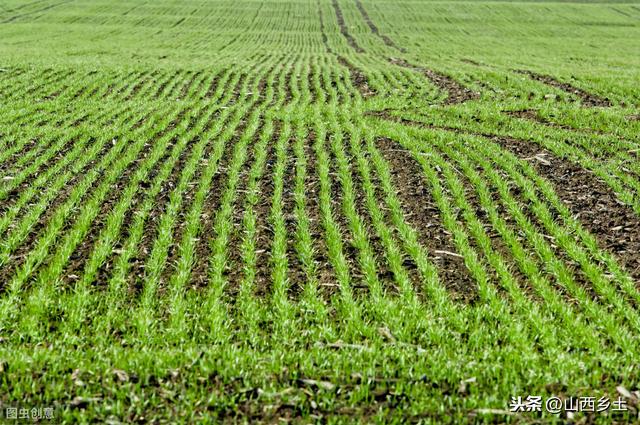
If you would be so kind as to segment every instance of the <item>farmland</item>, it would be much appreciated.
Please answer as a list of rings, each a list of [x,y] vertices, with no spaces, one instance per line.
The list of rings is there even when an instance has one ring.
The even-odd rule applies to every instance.
[[[30,1],[3,0],[0,10],[0,408],[54,408],[55,421],[124,423],[313,422],[535,423],[567,421],[567,413],[509,412],[511,397],[623,399],[628,410],[575,413],[576,423],[626,423],[638,420],[640,331],[640,11],[639,3],[373,0],[48,0]]]

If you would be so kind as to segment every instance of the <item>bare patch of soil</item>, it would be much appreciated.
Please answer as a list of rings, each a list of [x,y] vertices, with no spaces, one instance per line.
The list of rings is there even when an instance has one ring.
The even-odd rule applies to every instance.
[[[423,74],[435,85],[440,89],[448,93],[448,95],[444,103],[448,105],[458,104],[478,98],[479,94],[463,86],[452,78],[448,76],[424,67],[411,64],[403,59],[393,58],[388,59],[392,64],[406,68],[412,69]]]
[[[355,0],[356,5],[362,16],[369,27],[372,33],[381,38],[384,44],[397,50],[404,53],[407,50],[401,47],[400,47],[392,40],[387,36],[385,34],[381,34],[378,28],[372,20],[360,0]]]
[[[359,91],[363,98],[367,98],[375,95],[376,93],[370,88],[368,80],[364,73],[356,67],[345,58],[341,56],[337,56],[338,62],[349,70],[350,77],[352,85]]]
[[[336,0],[332,0],[332,4],[336,14],[337,19],[341,34],[344,36],[350,46],[358,53],[365,53],[364,49],[360,46],[358,44],[354,37],[350,34],[346,25],[342,11],[339,6],[338,2]]]
[[[518,70],[515,72],[526,75],[535,80],[575,96],[581,100],[582,105],[589,107],[609,107],[613,105],[608,98],[604,98],[587,92],[568,83],[562,82],[548,75],[539,74],[528,70]]]
[[[595,236],[600,247],[614,253],[635,280],[640,282],[640,219],[631,208],[618,200],[613,190],[590,171],[554,155],[532,142],[507,138],[494,138],[492,139],[522,159],[531,161],[539,174],[552,183],[558,196],[591,234]],[[532,161],[531,158],[543,158],[545,161]]]
[[[449,291],[461,300],[470,301],[477,296],[477,286],[465,264],[463,259],[456,251],[455,245],[452,234],[446,230],[440,219],[440,212],[431,194],[429,184],[425,181],[422,168],[406,149],[389,138],[377,138],[377,146],[390,165],[395,188],[404,208],[406,221],[418,232],[420,243],[427,248],[431,259],[439,269],[439,276],[441,281]]]

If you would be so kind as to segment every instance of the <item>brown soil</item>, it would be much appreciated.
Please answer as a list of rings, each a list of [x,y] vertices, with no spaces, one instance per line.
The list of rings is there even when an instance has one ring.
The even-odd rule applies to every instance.
[[[305,288],[306,278],[303,265],[296,251],[296,237],[297,221],[295,213],[295,192],[296,158],[293,149],[294,139],[289,139],[286,170],[284,175],[283,200],[283,211],[285,222],[287,237],[287,251],[289,287],[289,296],[293,299],[297,299]]]
[[[590,233],[595,236],[600,247],[608,250],[616,255],[635,280],[640,280],[640,219],[631,208],[618,200],[613,190],[600,180],[590,171],[557,156],[544,149],[534,142],[488,134],[476,133],[444,126],[435,126],[391,116],[383,112],[374,115],[393,121],[425,128],[438,129],[474,135],[490,139],[524,160],[532,162],[538,173],[552,183],[560,199],[564,202]],[[572,260],[566,259],[567,265],[576,266]],[[533,160],[537,157],[551,164],[547,165],[541,161]],[[578,276],[580,271],[576,270]]]
[[[452,236],[445,228],[440,219],[440,213],[436,203],[431,194],[429,184],[424,180],[422,168],[406,149],[390,139],[386,138],[377,138],[377,144],[379,149],[391,166],[391,172],[397,192],[403,206],[406,221],[418,232],[420,244],[428,249],[431,259],[439,269],[439,276],[441,281],[450,292],[458,299],[470,301],[477,296],[476,284],[462,258],[458,256]]]
[[[363,98],[367,98],[375,95],[376,93],[370,88],[368,80],[365,74],[359,69],[352,64],[345,58],[338,55],[337,58],[338,62],[344,67],[348,68],[352,85],[359,91]]]
[[[171,81],[179,76],[181,72],[179,71],[175,71],[174,73],[166,77],[160,84],[157,88],[155,92],[152,96],[155,99],[160,99],[160,97],[164,91]]]
[[[59,149],[46,163],[42,164],[25,177],[23,181],[7,193],[6,198],[1,200],[3,204],[7,203],[7,208],[9,203],[17,199],[22,191],[30,186],[38,177],[40,175],[47,172],[51,167],[55,166],[56,162],[61,161],[72,149],[77,140],[76,138],[69,140],[62,146]],[[0,166],[0,170],[6,171],[1,168]],[[44,147],[41,152],[45,150]],[[16,170],[17,173],[20,170]]]
[[[356,209],[364,224],[364,228],[368,230],[368,239],[376,260],[377,270],[377,276],[384,290],[388,293],[399,294],[399,289],[395,283],[395,276],[389,267],[386,255],[386,249],[384,248],[382,240],[375,229],[367,204],[366,195],[363,186],[363,179],[359,172],[356,161],[348,151],[349,162],[352,166],[352,175]],[[378,199],[382,199],[381,193]],[[380,208],[384,211],[384,207]],[[378,204],[379,208],[382,205]]]
[[[160,222],[160,220],[170,201],[170,195],[172,191],[176,186],[179,180],[183,167],[187,160],[195,141],[191,140],[183,149],[180,154],[177,162],[174,166],[169,177],[162,183],[160,192],[156,198],[152,209],[145,223],[141,240],[139,244],[138,253],[131,267],[128,278],[131,284],[129,288],[132,294],[139,294],[143,287],[143,281],[145,273],[145,264],[153,248],[154,242],[157,238]],[[164,162],[168,157],[177,141],[177,136],[175,136],[167,147],[164,156],[159,162]],[[157,171],[148,176],[146,181],[151,183],[155,177]]]
[[[316,142],[316,135],[314,131],[310,129],[305,148],[305,157],[308,159],[306,180],[305,184],[307,197],[307,202],[306,206],[309,219],[311,236],[314,241],[314,246],[317,275],[319,291],[325,299],[330,299],[331,295],[337,292],[337,279],[329,259],[327,248],[324,239],[324,231],[322,223],[322,215],[319,204],[319,199],[320,185],[318,171],[317,157],[314,150],[314,146]]]
[[[130,74],[131,79],[127,78],[124,85],[120,86],[115,92],[116,97],[120,97],[124,93],[131,87],[134,88],[138,81],[142,80],[149,72],[137,72],[132,75]]]
[[[294,67],[289,67],[285,76],[285,80],[283,85],[284,93],[285,91],[284,102],[285,104],[289,104],[293,99],[293,95],[292,88],[294,75],[293,77]]]
[[[20,268],[27,256],[35,247],[39,236],[42,230],[46,228],[57,211],[59,206],[66,202],[74,187],[95,164],[92,161],[85,166],[81,172],[77,173],[48,207],[45,212],[32,227],[24,240],[12,255],[12,260],[4,269],[0,270],[0,282],[3,284],[7,283],[14,272]],[[92,183],[90,188],[85,192],[84,197],[99,185],[99,178]],[[113,145],[107,144],[101,155],[104,155]],[[68,223],[73,219],[69,216],[66,221]],[[75,213],[77,214],[78,210],[77,207]],[[100,174],[105,174],[103,170]]]
[[[235,147],[236,139],[232,139],[226,143],[223,154],[220,159],[217,170],[213,178],[210,190],[205,199],[202,213],[200,218],[201,222],[201,228],[195,250],[195,262],[192,272],[191,283],[194,288],[205,288],[209,280],[209,259],[211,254],[210,249],[210,243],[214,233],[213,227],[216,214],[219,209],[222,196],[226,187],[228,165]],[[212,167],[215,164],[207,164]]]
[[[579,98],[583,106],[592,107],[609,107],[613,105],[608,98],[603,98],[589,93],[568,83],[562,82],[550,76],[541,74],[526,70],[517,70],[516,72],[526,75],[535,80],[575,96]]]
[[[197,79],[203,74],[203,71],[199,71],[197,72],[193,72],[191,76],[191,77],[187,83],[185,83],[181,89],[178,99],[185,99],[190,89],[194,84]]]
[[[211,82],[207,91],[204,97],[208,99],[212,98],[214,94],[217,89],[223,74],[222,70],[220,73],[216,74],[212,81]]]
[[[360,46],[358,44],[354,37],[350,34],[346,25],[343,14],[336,0],[332,0],[332,4],[336,14],[337,19],[341,34],[344,36],[350,46],[358,53],[365,53],[364,49]]]
[[[331,134],[327,134],[327,142],[324,147],[327,150],[330,167],[329,168],[330,189],[331,209],[334,221],[342,237],[341,241],[344,256],[349,268],[349,273],[351,277],[351,286],[354,290],[354,296],[363,295],[369,290],[364,281],[364,276],[360,267],[359,258],[359,250],[356,245],[349,225],[349,221],[344,212],[343,205],[343,189],[335,156],[332,147],[330,146]]]
[[[256,222],[256,273],[254,285],[255,289],[254,293],[261,298],[267,298],[272,291],[272,285],[271,266],[270,261],[273,242],[273,232],[270,220],[272,201],[275,188],[274,183],[274,171],[276,163],[275,146],[280,135],[281,121],[275,121],[276,125],[268,147],[268,151],[263,172],[259,184],[260,199],[255,206]]]
[[[555,156],[533,142],[506,137],[470,132],[460,129],[435,126],[393,117],[393,121],[400,121],[408,125],[415,125],[427,128],[451,131],[458,133],[485,137],[492,140],[524,160],[531,161],[535,158],[542,158],[551,165],[535,160],[534,165],[538,173],[552,183],[559,198],[564,202],[590,233],[595,236],[600,247],[608,250],[617,256],[623,265],[635,280],[640,280],[640,219],[629,207],[618,201],[612,190],[590,172],[573,163]],[[593,288],[577,263],[567,256],[567,254],[552,243],[555,253],[572,271],[577,282],[593,294]],[[540,232],[544,233],[537,220],[529,209],[525,207],[525,212],[532,223],[539,228]],[[501,215],[514,227],[518,227],[500,203]],[[516,198],[520,195],[518,191],[512,193]],[[566,292],[557,286],[561,293]],[[500,205],[497,198],[496,205]],[[528,204],[523,200],[521,204]]]
[[[440,89],[447,92],[448,95],[444,102],[446,105],[458,104],[478,98],[479,94],[463,86],[449,76],[445,75],[424,67],[411,64],[403,59],[392,58],[388,60],[393,64],[402,67],[408,68],[421,73],[427,77],[430,81]]]
[[[308,73],[307,76],[307,82],[309,90],[309,95],[310,97],[309,102],[313,104],[314,103],[319,99],[317,91],[316,93],[316,88],[314,84],[314,82],[315,72],[313,68],[310,68]]]
[[[261,117],[259,127],[253,137],[252,143],[249,143],[247,150],[247,155],[239,172],[239,179],[235,189],[237,196],[234,203],[233,214],[231,218],[232,224],[232,229],[227,243],[228,249],[227,267],[225,269],[224,274],[227,280],[225,291],[231,303],[233,304],[240,289],[243,277],[243,261],[241,249],[243,234],[243,222],[245,211],[245,203],[250,172],[255,160],[255,146],[263,129],[264,123]],[[233,144],[238,143],[246,128],[244,123],[237,128]],[[256,226],[259,230],[261,225],[260,220],[263,219],[260,201],[256,207],[257,222]],[[259,263],[261,254],[260,240],[257,244],[258,258]]]
[[[5,174],[9,172],[15,164],[16,160],[29,152],[35,149],[40,151],[44,150],[48,146],[41,146],[36,138],[33,138],[28,141],[17,151],[1,163],[0,164],[0,175],[5,176]]]
[[[151,150],[152,144],[148,144],[147,148],[141,152],[137,159],[133,162],[124,170],[122,175],[111,185],[112,189],[104,200],[96,217],[92,223],[88,232],[73,252],[65,269],[62,274],[62,280],[68,284],[75,280],[84,267],[86,262],[89,258],[101,232],[105,225],[109,214],[118,202],[121,194],[123,192],[132,176],[137,169],[136,165],[143,161],[146,157],[147,153]],[[130,205],[125,214],[124,222],[132,222],[132,215],[135,208],[139,203],[142,198],[139,196],[134,196]],[[149,175],[156,175],[164,160],[160,160],[153,165]],[[138,190],[142,190],[143,186],[138,186]]]
[[[163,212],[165,205],[168,201],[170,192],[175,185],[179,176],[179,172],[193,143],[191,141],[183,150],[180,155],[177,163],[173,168],[169,177],[163,182],[160,193],[157,197],[146,221],[144,227],[143,235],[138,245],[138,253],[131,258],[132,265],[128,277],[130,284],[130,289],[135,292],[141,288],[138,284],[140,279],[144,276],[144,265],[146,257],[150,254],[151,248],[157,232],[157,223]],[[156,133],[145,146],[145,150],[149,149],[155,144],[154,142],[161,139],[176,127],[184,118],[190,109],[185,107],[169,125]],[[140,187],[144,190],[149,188],[156,177],[159,169],[154,167],[144,181],[140,183]],[[177,136],[174,136],[168,143],[163,155],[158,162],[163,163],[169,156],[177,140]],[[125,222],[134,220],[128,217],[125,217]],[[108,279],[101,279],[100,282],[106,282]],[[148,155],[145,155],[141,157],[143,159]]]
[[[53,85],[57,84],[74,74],[74,71],[70,71],[60,70],[62,71],[57,71],[50,74],[45,78],[36,86],[29,89],[29,94],[35,94],[39,93]]]
[[[635,280],[640,281],[640,217],[629,207],[618,200],[613,190],[590,171],[568,161],[555,156],[533,142],[506,138],[493,138],[496,142],[522,159],[532,162],[539,174],[552,183],[558,196],[591,234],[597,238],[600,247],[614,253]],[[530,159],[542,156],[550,165]]]
[[[141,78],[133,87],[131,91],[127,96],[126,99],[127,101],[132,99],[136,97],[144,85],[150,80],[155,81],[158,76],[159,72],[158,71],[154,71],[149,75],[145,76],[145,78]]]
[[[388,36],[381,34],[379,30],[375,24],[371,19],[363,5],[360,0],[355,0],[357,7],[370,29],[372,33],[381,38],[384,43],[388,46],[393,48],[401,52],[406,52],[406,49],[400,47],[392,40]]]
[[[174,231],[173,243],[170,246],[167,253],[167,266],[162,273],[161,284],[157,292],[160,294],[166,291],[166,284],[169,280],[171,275],[175,270],[175,266],[179,260],[180,252],[179,248],[181,244],[186,227],[187,221],[187,215],[189,211],[205,167],[197,167],[197,171],[193,176],[187,186],[187,190],[182,196],[184,201],[180,210],[176,218],[176,226],[173,231]],[[211,152],[214,147],[215,143],[209,140],[200,159],[208,162],[211,156]],[[197,135],[192,143],[198,143],[200,136]],[[209,120],[213,120],[219,114],[215,113]]]

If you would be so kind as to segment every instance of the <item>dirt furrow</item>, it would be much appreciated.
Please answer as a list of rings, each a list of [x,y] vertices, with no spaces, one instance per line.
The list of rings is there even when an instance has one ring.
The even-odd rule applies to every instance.
[[[448,95],[444,102],[447,105],[459,104],[471,100],[479,98],[479,94],[463,86],[452,78],[446,75],[437,72],[428,68],[412,64],[403,59],[395,58],[390,58],[389,62],[395,65],[414,70],[423,74],[436,86],[441,90],[445,91]]]
[[[583,106],[590,107],[609,107],[613,105],[608,98],[603,98],[576,87],[568,83],[560,81],[551,76],[537,73],[527,70],[516,70],[517,73],[526,75],[534,80],[538,81],[547,85],[563,91],[579,98]]]
[[[350,34],[346,25],[342,11],[337,1],[338,0],[332,0],[332,4],[336,14],[337,19],[341,34],[344,36],[350,46],[358,53],[365,53],[365,50],[360,46],[358,44],[354,37]]]
[[[511,138],[495,137],[491,139],[518,157],[533,164],[538,174],[552,183],[556,193],[560,199],[589,232],[595,236],[600,247],[614,253],[636,281],[640,281],[640,219],[631,208],[618,200],[613,190],[590,171],[565,159],[559,158],[535,143]]]
[[[254,293],[260,298],[268,298],[272,291],[273,282],[272,278],[270,258],[273,244],[273,230],[269,220],[272,204],[272,200],[275,189],[274,175],[276,163],[275,146],[280,135],[281,127],[281,121],[275,121],[274,132],[267,148],[268,151],[262,176],[259,183],[259,187],[260,199],[255,206],[256,226],[256,273],[254,285],[255,289]]]
[[[296,158],[293,149],[295,139],[291,138],[288,143],[287,159],[286,168],[284,176],[283,195],[283,211],[287,236],[287,260],[289,285],[288,290],[290,298],[294,299],[298,299],[303,291],[306,281],[306,277],[304,271],[304,267],[297,254],[296,245],[296,231],[297,227],[295,194]]]
[[[352,86],[358,90],[362,96],[362,97],[367,98],[376,95],[376,92],[370,88],[368,79],[364,73],[345,58],[341,56],[337,55],[337,59],[340,64],[348,69]]]
[[[397,190],[397,194],[403,206],[405,218],[410,225],[417,231],[419,241],[428,251],[431,259],[438,268],[440,280],[447,289],[458,299],[469,301],[476,297],[477,285],[456,249],[452,234],[445,228],[440,218],[440,212],[434,199],[421,167],[408,151],[392,140],[387,138],[377,138],[377,145],[383,155],[390,165],[394,186]]]
[[[313,148],[316,142],[316,134],[313,129],[310,129],[304,149],[306,158],[308,159],[305,185],[307,197],[307,201],[306,206],[309,219],[311,237],[312,237],[315,256],[316,267],[319,290],[325,300],[329,300],[333,294],[337,292],[337,279],[333,268],[330,262],[322,224],[322,215],[319,203],[320,186],[317,157]]]
[[[369,27],[372,33],[379,37],[384,43],[384,44],[397,50],[404,53],[407,50],[401,47],[400,47],[392,40],[386,35],[381,33],[378,28],[372,20],[364,6],[360,0],[355,0],[356,6],[363,17],[363,18]]]

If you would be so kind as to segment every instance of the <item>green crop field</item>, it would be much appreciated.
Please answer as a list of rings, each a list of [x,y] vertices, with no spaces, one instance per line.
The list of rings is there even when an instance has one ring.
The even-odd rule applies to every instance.
[[[42,423],[512,423],[639,423],[640,384],[640,2],[351,0],[5,0],[0,3],[0,423],[23,423],[23,409],[48,409]],[[590,398],[597,404],[572,411],[570,402]],[[543,408],[518,409],[518,400],[532,403],[540,396]]]

